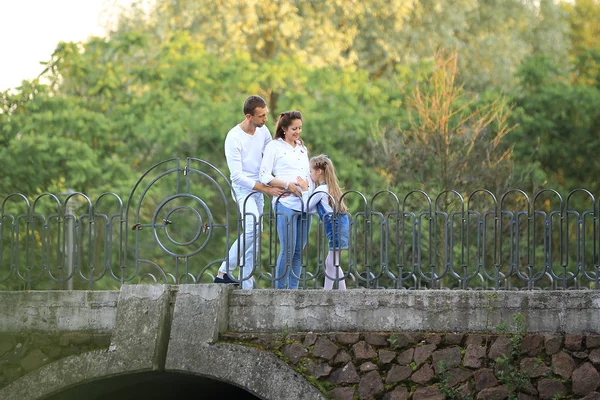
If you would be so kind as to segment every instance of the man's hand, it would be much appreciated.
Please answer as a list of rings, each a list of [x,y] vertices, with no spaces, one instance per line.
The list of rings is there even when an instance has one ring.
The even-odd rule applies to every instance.
[[[294,182],[289,182],[288,189],[288,191],[292,192],[292,194],[298,197],[301,197],[302,195],[302,189],[300,185],[298,183]]]
[[[280,195],[285,192],[283,189],[276,187],[269,186],[265,185],[262,191],[264,193],[271,196],[276,197]]]
[[[254,185],[253,190],[266,194],[270,196],[276,197],[282,194],[283,193],[282,197],[286,197],[290,194],[285,194],[285,190],[282,188],[274,186],[266,185],[263,184],[259,182],[256,182],[255,187]]]

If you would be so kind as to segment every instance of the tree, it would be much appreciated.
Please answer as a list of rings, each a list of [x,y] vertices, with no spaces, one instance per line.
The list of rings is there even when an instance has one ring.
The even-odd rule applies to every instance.
[[[570,55],[571,61],[573,65],[572,76],[572,81],[577,84],[599,87],[600,83],[600,45],[597,40],[600,34],[600,2],[597,0],[577,0],[574,4],[568,3],[561,4],[568,14],[570,27],[570,36],[572,44]]]
[[[454,189],[463,192],[480,188],[486,188],[498,193],[511,183],[512,171],[511,148],[505,145],[505,137],[513,128],[507,121],[510,109],[505,98],[496,95],[488,101],[469,99],[464,89],[456,83],[458,68],[458,54],[454,53],[447,57],[442,51],[435,54],[433,70],[422,82],[418,82],[406,100],[409,111],[409,123],[407,127],[391,127],[381,132],[381,144],[391,171],[395,171],[394,178],[395,183],[410,175],[422,188],[443,190]]]
[[[512,120],[519,124],[511,140],[515,145],[515,154],[517,158],[539,167],[531,184],[537,187],[563,188],[569,190],[583,187],[596,194],[600,188],[596,180],[590,178],[590,172],[599,167],[596,155],[600,147],[598,136],[598,128],[600,121],[600,91],[598,87],[570,83],[570,74],[566,71],[562,70],[546,57],[532,57],[525,60],[519,74],[522,90],[515,98],[516,107]]]
[[[76,190],[92,192],[103,187],[102,178],[106,179],[117,185],[121,182],[119,178],[123,165],[116,160],[103,160],[103,155],[98,152],[96,137],[100,137],[109,129],[110,123],[102,114],[96,113],[82,106],[78,100],[72,97],[54,97],[49,88],[36,82],[25,82],[17,94],[6,92],[0,94],[0,141],[3,145],[0,151],[0,158],[5,166],[0,181],[0,193],[4,194],[20,192],[32,195],[48,191],[59,193],[65,192],[67,188],[76,188]]]
[[[370,1],[365,3],[365,9],[374,11],[361,14],[358,20],[358,30],[351,49],[357,53],[357,65],[369,71],[374,77],[393,76],[399,66],[405,66],[427,58],[434,52],[446,49],[456,49],[460,54],[458,79],[467,89],[480,92],[491,89],[508,90],[515,86],[514,74],[523,58],[535,51],[547,53],[560,59],[567,55],[568,47],[566,19],[552,0],[538,2],[517,0],[454,0],[450,1],[428,0],[402,2],[391,7],[390,2]],[[392,14],[389,9],[399,10]]]

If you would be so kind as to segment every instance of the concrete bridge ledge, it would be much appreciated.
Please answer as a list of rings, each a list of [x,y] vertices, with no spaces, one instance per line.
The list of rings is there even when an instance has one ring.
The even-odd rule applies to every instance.
[[[299,374],[270,352],[234,344],[219,343],[219,334],[225,332],[418,332],[480,332],[495,333],[499,324],[512,322],[512,315],[523,313],[527,332],[533,333],[572,334],[600,334],[600,291],[417,291],[395,290],[350,290],[346,292],[314,290],[238,290],[229,285],[198,284],[193,285],[124,285],[120,292],[0,292],[0,298],[5,305],[0,324],[0,333],[41,332],[55,334],[74,331],[73,325],[84,331],[112,332],[110,347],[60,359],[33,371],[0,390],[0,398],[10,400],[40,399],[89,382],[122,375],[132,375],[151,371],[197,375],[240,387],[264,399],[294,398],[299,399],[319,399],[323,396]]]
[[[3,307],[0,311],[0,332],[7,333],[17,333],[23,330],[45,332],[49,331],[111,333],[114,327],[120,291],[0,291],[0,303]]]
[[[512,316],[520,312],[524,315],[527,330],[532,333],[597,333],[600,328],[600,292],[584,290],[578,291],[474,291],[466,290],[446,291],[370,290],[328,291],[267,290],[253,291],[233,290],[229,300],[229,330],[239,332],[277,332],[285,330],[321,332],[370,330],[375,331],[483,332],[495,332],[499,325],[512,322]]]

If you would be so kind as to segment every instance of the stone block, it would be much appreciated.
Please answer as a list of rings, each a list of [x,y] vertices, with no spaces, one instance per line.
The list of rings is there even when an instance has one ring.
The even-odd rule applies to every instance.
[[[589,394],[597,389],[600,383],[600,375],[594,366],[590,362],[586,362],[575,370],[573,371],[572,376],[572,387],[573,393],[580,396],[584,396]]]
[[[362,373],[373,371],[378,369],[377,365],[369,361],[366,362],[360,365],[359,370]]]
[[[445,398],[443,394],[442,394],[437,386],[426,386],[422,387],[418,387],[415,391],[413,395],[412,400],[444,400]]]
[[[579,351],[583,349],[583,335],[575,334],[570,334],[565,336],[564,343],[565,348],[572,351]]]
[[[313,348],[312,352],[314,356],[328,361],[333,359],[339,350],[339,347],[328,339],[324,337],[319,337],[316,342]]]
[[[438,375],[441,371],[440,364],[442,362],[444,370],[448,370],[456,367],[460,365],[461,361],[461,355],[460,348],[456,346],[453,346],[438,350],[437,350],[432,353],[432,363],[435,370]],[[484,354],[485,356],[485,349]]]
[[[473,345],[468,345],[463,359],[463,366],[470,368],[481,368],[485,363],[487,349],[483,346],[479,345],[475,345],[471,344]]]
[[[453,387],[460,383],[461,383],[469,379],[473,375],[472,371],[461,368],[453,368],[447,372],[448,379],[448,386]]]
[[[384,391],[384,387],[382,382],[381,377],[377,371],[372,371],[365,374],[360,380],[357,391],[358,391],[359,399],[369,399],[373,398],[378,395]]]
[[[20,364],[23,369],[26,373],[38,368],[50,361],[49,357],[40,350],[38,349],[33,349],[21,360]]]
[[[586,348],[591,349],[595,348],[600,347],[600,335],[596,334],[592,335],[586,335],[585,338],[585,344]]]
[[[404,351],[398,355],[397,360],[398,364],[403,365],[408,365],[413,361],[415,349],[411,348]]]
[[[468,335],[467,336],[465,346],[473,345],[477,346],[481,346],[486,345],[486,344],[490,339],[489,335],[475,334],[470,334]]]
[[[380,362],[383,364],[388,364],[393,361],[397,354],[393,351],[387,350],[379,350],[378,354]]]
[[[498,386],[484,389],[478,393],[477,398],[479,400],[505,400],[509,395],[509,391],[503,384],[502,386]]]
[[[289,345],[284,346],[282,353],[294,366],[299,362],[301,358],[305,357],[308,353],[308,350],[302,345],[298,343],[294,343]]]
[[[449,345],[460,345],[465,334],[461,333],[448,333],[444,335],[444,344]]]
[[[522,342],[521,347],[521,353],[527,355],[531,357],[535,357],[539,355],[542,351],[544,343],[544,337],[541,335],[525,335]]]
[[[355,389],[347,387],[338,387],[333,389],[329,392],[329,393],[332,399],[335,400],[352,400],[354,399]]]
[[[499,385],[499,382],[495,375],[493,370],[486,368],[475,371],[473,374],[475,383],[475,387],[478,392],[482,390],[487,388],[491,388]]]
[[[352,345],[356,343],[360,340],[360,334],[355,332],[342,332],[344,333],[339,333],[335,334],[335,338],[334,340],[340,344],[345,345]]]
[[[552,356],[552,365],[555,373],[565,379],[569,379],[576,365],[575,361],[564,351],[560,352]]]
[[[567,389],[563,383],[557,380],[549,379],[540,379],[537,385],[538,395],[540,399],[552,399],[556,397],[554,396],[559,396],[559,398],[565,398],[568,394]]]
[[[391,385],[401,382],[409,378],[413,373],[412,369],[408,366],[403,366],[393,365],[391,369],[388,372],[386,378],[386,384]]]
[[[352,384],[360,382],[360,378],[353,363],[351,362],[342,367],[335,369],[329,376],[328,380],[336,384]]]
[[[0,333],[0,359],[8,352],[14,348],[15,345],[16,347],[17,342],[16,337],[13,335]]]
[[[305,335],[305,336],[303,344],[306,346],[311,346],[315,344],[318,337],[318,335],[314,333],[310,332]]]
[[[309,375],[318,378],[329,376],[332,370],[332,367],[326,363],[320,362],[316,362],[310,359],[306,361],[306,367]]]
[[[590,361],[591,362],[595,365],[600,365],[600,349],[595,349],[591,351],[588,357]]]
[[[563,339],[564,339],[562,335],[546,334],[544,337],[544,347],[547,355],[552,355],[557,353],[562,349]]]
[[[431,355],[437,348],[437,346],[433,344],[429,344],[427,345],[419,346],[414,349],[414,353],[413,357],[414,361],[417,365],[418,366],[422,364],[429,359]]]
[[[426,334],[425,339],[426,343],[428,343],[438,345],[442,343],[442,335],[437,333],[429,333],[431,334]]]
[[[408,390],[407,388],[402,386],[398,386],[393,390],[392,391],[387,393],[383,396],[382,400],[408,400]]]
[[[345,350],[341,350],[335,357],[333,361],[333,365],[344,365],[348,363],[352,360],[352,358]]]
[[[512,345],[510,337],[502,335],[497,337],[491,346],[488,354],[488,358],[494,361],[499,358],[503,356],[510,356],[512,349]]]
[[[365,342],[373,346],[380,347],[388,346],[389,344],[387,341],[388,335],[381,333],[377,333],[367,332],[364,334],[364,338]]]
[[[520,364],[521,370],[527,374],[531,378],[538,378],[545,375],[549,370],[548,366],[545,365],[543,361],[536,358],[528,357],[521,360]]]
[[[361,341],[352,346],[352,351],[356,360],[360,361],[362,360],[371,359],[377,357],[377,353],[372,346],[364,341]]]
[[[412,374],[411,379],[414,382],[420,384],[425,384],[429,382],[435,377],[435,373],[430,363],[425,364],[418,370]]]

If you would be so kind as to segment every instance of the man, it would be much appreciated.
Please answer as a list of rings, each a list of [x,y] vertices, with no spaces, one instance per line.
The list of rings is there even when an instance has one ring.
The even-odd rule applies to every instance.
[[[259,182],[259,171],[265,146],[273,139],[266,125],[268,110],[265,100],[258,96],[250,96],[244,101],[243,111],[245,115],[245,119],[229,131],[226,137],[224,147],[235,199],[244,220],[244,233],[234,242],[229,251],[228,258],[221,265],[217,276],[214,280],[215,283],[237,283],[228,274],[240,265],[238,250],[244,254],[244,262],[240,278],[243,289],[252,289],[254,285],[254,278],[250,276],[254,268],[254,248],[257,236],[261,233],[260,225],[256,226],[264,206],[264,197],[262,193],[272,196],[279,196],[284,190],[280,188],[268,186]],[[253,195],[246,200],[247,196],[254,191],[262,192]]]

